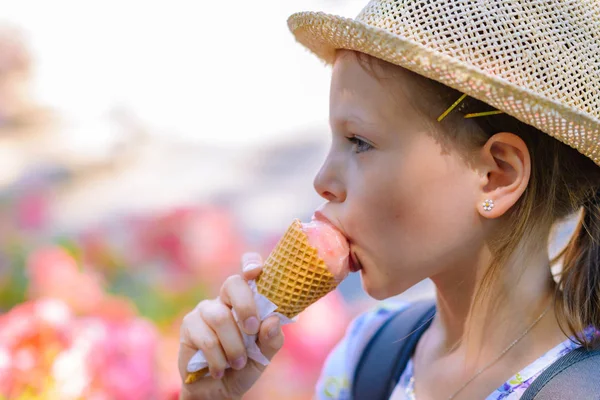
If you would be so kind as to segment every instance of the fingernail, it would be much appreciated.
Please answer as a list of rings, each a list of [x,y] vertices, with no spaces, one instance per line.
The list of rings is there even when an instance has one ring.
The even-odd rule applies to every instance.
[[[214,373],[213,372],[213,376],[215,379],[219,379],[223,378],[224,374],[224,371],[218,371]]]
[[[268,339],[272,339],[278,335],[280,330],[280,326],[278,321],[277,325],[270,329],[268,333]]]
[[[257,318],[255,317],[250,317],[245,320],[244,325],[247,332],[251,334],[255,334],[258,332],[259,326],[259,322]]]
[[[249,263],[243,267],[243,271],[246,272],[248,272],[255,269],[260,267],[260,265],[255,263]]]
[[[232,362],[232,367],[235,369],[239,370],[243,368],[245,366],[246,362],[246,358],[242,356],[243,357],[238,358]]]

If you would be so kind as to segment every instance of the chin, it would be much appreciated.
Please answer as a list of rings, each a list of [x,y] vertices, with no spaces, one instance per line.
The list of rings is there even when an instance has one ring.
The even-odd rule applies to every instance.
[[[384,300],[402,293],[411,287],[413,285],[402,285],[401,287],[395,286],[394,287],[390,286],[390,279],[384,279],[380,281],[375,282],[369,279],[371,277],[366,277],[362,270],[361,273],[361,277],[362,287],[365,292],[372,298],[379,301]]]
[[[389,293],[389,288],[379,282],[376,283],[371,281],[367,278],[366,278],[361,270],[361,277],[362,287],[365,292],[372,298],[376,300],[384,300],[395,295]]]

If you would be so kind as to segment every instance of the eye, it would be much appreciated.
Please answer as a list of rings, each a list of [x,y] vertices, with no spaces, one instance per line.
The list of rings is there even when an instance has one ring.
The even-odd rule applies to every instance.
[[[372,145],[359,137],[355,136],[351,136],[353,137],[348,137],[347,140],[353,144],[353,149],[355,153],[360,153],[365,152],[372,149],[373,147]]]

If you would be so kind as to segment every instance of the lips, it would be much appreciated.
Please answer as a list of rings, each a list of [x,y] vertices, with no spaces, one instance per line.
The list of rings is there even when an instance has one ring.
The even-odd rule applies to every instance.
[[[358,257],[355,252],[351,252],[350,263],[350,268],[351,272],[357,272],[362,269],[362,265]]]
[[[359,258],[358,257],[355,252],[350,251],[350,255],[348,265],[350,272],[357,272],[363,268]],[[313,219],[319,221],[330,224],[335,227],[335,226],[322,212],[317,210],[313,215]],[[351,246],[352,240],[345,235],[345,233],[342,233],[346,238],[349,242]]]
[[[333,225],[331,221],[321,212],[319,211],[315,211],[313,215],[313,219],[326,223]]]

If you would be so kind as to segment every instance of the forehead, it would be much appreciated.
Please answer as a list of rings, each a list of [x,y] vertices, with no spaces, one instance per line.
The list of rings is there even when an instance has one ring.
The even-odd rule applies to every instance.
[[[349,51],[339,51],[336,58],[333,68],[330,97],[330,117],[332,122],[356,119],[370,121],[378,120],[391,123],[401,119],[404,123],[417,122],[422,117],[416,113],[411,102],[411,96],[419,95],[415,89],[415,83],[411,81],[412,76],[401,68],[375,60],[368,64],[359,60],[356,53]]]

